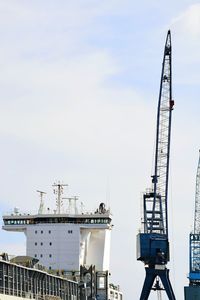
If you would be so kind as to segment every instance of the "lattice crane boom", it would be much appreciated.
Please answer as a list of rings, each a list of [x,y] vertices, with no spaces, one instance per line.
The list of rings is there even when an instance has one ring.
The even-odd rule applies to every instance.
[[[200,150],[199,152],[199,158],[197,170],[196,179],[196,183],[195,200],[195,205],[194,222],[194,233],[196,234],[200,234]]]
[[[199,153],[199,157],[196,176],[196,180],[195,201],[194,221],[194,225],[193,232],[190,233],[189,240],[189,252],[190,258],[189,256],[190,263],[189,270],[190,268],[189,277],[190,286],[200,286],[200,151]]]
[[[161,213],[161,219],[160,226],[158,231],[167,235],[168,237],[168,223],[167,208],[168,186],[169,162],[170,148],[171,126],[171,114],[173,107],[174,103],[172,99],[172,83],[171,60],[171,35],[169,30],[168,32],[164,50],[164,54],[162,68],[160,87],[157,115],[156,145],[155,158],[155,167],[154,174],[152,177],[154,198],[153,203],[153,209],[150,230],[150,232],[155,232],[154,223],[156,207],[158,207]],[[161,199],[156,198],[158,193],[161,197]]]
[[[154,173],[152,177],[152,189],[148,190],[143,196],[143,232],[137,235],[137,241],[138,248],[137,255],[137,259],[143,261],[145,265],[146,276],[140,299],[140,300],[144,300],[148,299],[151,289],[157,290],[159,285],[154,284],[155,279],[158,283],[160,279],[167,294],[169,299],[175,300],[175,298],[169,278],[169,270],[165,267],[169,259],[168,224],[168,210],[167,206],[168,200],[169,159],[170,155],[171,122],[171,119],[174,102],[172,99],[172,79],[171,56],[172,52],[171,41],[171,33],[168,31],[164,49],[164,53],[161,76],[159,98],[158,103],[157,114],[156,143],[154,169]]]

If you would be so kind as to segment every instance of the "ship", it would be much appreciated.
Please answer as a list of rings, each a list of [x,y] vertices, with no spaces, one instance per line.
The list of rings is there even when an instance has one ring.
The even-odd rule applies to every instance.
[[[39,208],[37,213],[23,213],[16,207],[11,213],[3,215],[3,230],[19,233],[24,233],[26,237],[26,256],[17,256],[10,258],[8,254],[4,253],[0,254],[0,300],[7,300],[34,299],[41,300],[88,300],[92,299],[101,300],[122,300],[123,296],[118,285],[111,283],[109,267],[110,259],[110,247],[111,231],[113,226],[112,221],[112,215],[110,211],[103,202],[98,205],[96,210],[89,212],[85,212],[81,202],[81,209],[77,209],[77,203],[78,197],[72,197],[64,198],[63,195],[66,184],[58,182],[53,185],[53,190],[56,197],[56,209],[52,210],[45,207],[44,200],[45,192],[39,190],[40,200]],[[68,206],[64,209],[63,202],[66,198],[68,202]]]

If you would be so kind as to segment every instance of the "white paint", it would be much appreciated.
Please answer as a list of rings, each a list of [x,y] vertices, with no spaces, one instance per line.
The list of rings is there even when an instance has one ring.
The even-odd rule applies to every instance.
[[[8,295],[4,294],[0,294],[0,300],[23,300],[21,299],[27,300],[25,299],[30,300],[30,296],[29,298],[27,297],[28,298],[23,298],[15,296]]]
[[[97,271],[105,271],[109,270],[110,254],[110,238],[112,225],[105,223],[85,223],[85,220],[101,219],[105,220],[111,217],[109,212],[107,211],[103,214],[98,214],[97,212],[92,214],[73,215],[72,218],[76,218],[80,222],[72,223],[47,223],[31,224],[35,218],[41,217],[41,215],[29,216],[31,215],[15,216],[4,216],[4,218],[18,220],[12,224],[3,226],[3,229],[10,231],[24,232],[26,236],[26,255],[39,259],[40,263],[48,268],[56,270],[76,271],[80,271],[80,265],[87,265],[85,266],[95,265]],[[66,214],[43,215],[42,216],[52,219],[53,218],[66,217]],[[21,222],[20,218],[29,220],[27,224],[16,224]]]

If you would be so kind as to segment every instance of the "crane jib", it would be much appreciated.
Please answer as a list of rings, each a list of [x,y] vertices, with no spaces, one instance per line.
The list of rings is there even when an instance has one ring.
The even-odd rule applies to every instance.
[[[146,191],[143,196],[143,207],[142,230],[137,236],[137,260],[141,260],[145,265],[146,275],[141,295],[140,300],[147,300],[151,289],[155,290],[160,289],[159,279],[162,283],[163,288],[166,292],[170,300],[175,300],[175,298],[169,278],[169,270],[165,267],[170,258],[169,252],[168,229],[168,192],[169,170],[170,145],[171,135],[171,125],[172,113],[174,106],[174,101],[172,97],[172,76],[171,57],[172,53],[171,40],[171,33],[168,31],[164,49],[164,54],[161,73],[161,77],[158,104],[157,112],[156,135],[156,141],[154,161],[154,173],[152,176],[152,187]]]
[[[171,81],[172,77],[171,66],[171,37],[170,32],[168,32],[164,50],[164,54],[162,67],[160,87],[157,115],[156,145],[155,156],[154,175],[152,176],[153,190],[154,194],[153,198],[151,220],[150,225],[147,231],[151,233],[156,232],[163,233],[168,235],[168,225],[167,208],[168,186],[169,161],[170,147],[171,125],[171,113],[173,109],[174,105],[174,100],[172,100],[172,92]],[[156,210],[159,209],[161,218],[160,222],[159,231],[157,227],[155,227]]]

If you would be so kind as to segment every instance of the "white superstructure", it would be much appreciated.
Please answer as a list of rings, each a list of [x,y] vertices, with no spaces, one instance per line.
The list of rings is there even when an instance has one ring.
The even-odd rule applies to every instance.
[[[62,199],[63,185],[59,183],[54,185],[55,188],[57,208],[53,213],[49,210],[45,211],[42,195],[45,193],[41,192],[41,201],[38,213],[34,215],[32,214],[23,214],[16,210],[11,214],[3,216],[4,224],[3,229],[9,231],[24,232],[26,236],[26,255],[39,259],[40,263],[49,269],[68,271],[80,271],[80,265],[90,266],[94,264],[97,271],[105,271],[109,270],[110,247],[110,238],[112,226],[111,223],[111,215],[110,211],[106,209],[102,202],[96,211],[91,213],[78,212],[75,205],[77,198],[69,198],[69,207],[68,212],[62,212]]]

